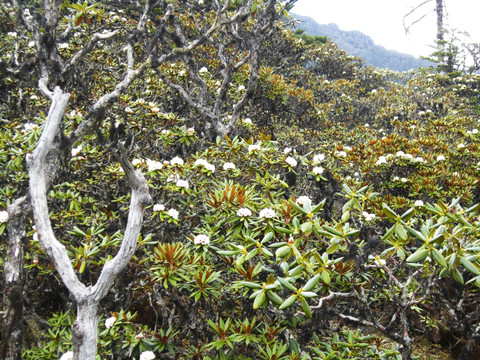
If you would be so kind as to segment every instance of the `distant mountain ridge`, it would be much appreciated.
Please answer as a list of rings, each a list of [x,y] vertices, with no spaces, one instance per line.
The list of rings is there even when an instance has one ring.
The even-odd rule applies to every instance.
[[[292,16],[300,22],[296,28],[304,29],[306,34],[313,36],[318,35],[323,35],[328,37],[342,49],[346,51],[353,56],[358,56],[364,59],[367,65],[372,65],[381,68],[386,68],[397,71],[406,71],[432,65],[429,61],[417,58],[411,55],[400,53],[396,51],[386,49],[382,46],[376,45],[370,37],[359,31],[346,31],[342,30],[335,24],[322,25],[318,23],[313,19],[309,17],[292,14]]]

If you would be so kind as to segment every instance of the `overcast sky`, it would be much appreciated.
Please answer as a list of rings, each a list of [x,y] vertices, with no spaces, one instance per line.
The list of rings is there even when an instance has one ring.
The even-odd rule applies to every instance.
[[[374,42],[389,49],[418,56],[432,54],[432,46],[436,37],[436,25],[435,0],[423,6],[405,20],[408,25],[424,15],[427,17],[411,27],[409,34],[405,34],[403,18],[415,6],[420,4],[425,0],[298,0],[292,12],[297,14],[311,17],[321,24],[335,23],[343,30],[358,30],[371,37]],[[471,33],[469,42],[480,42],[480,0],[445,0],[446,6],[446,24],[453,28]]]

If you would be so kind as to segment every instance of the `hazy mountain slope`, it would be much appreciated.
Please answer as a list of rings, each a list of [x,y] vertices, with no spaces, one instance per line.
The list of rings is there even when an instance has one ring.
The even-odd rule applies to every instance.
[[[413,56],[386,49],[382,46],[376,45],[370,37],[358,31],[343,31],[335,24],[322,25],[317,23],[314,19],[307,17],[294,14],[293,16],[300,21],[298,28],[305,29],[307,34],[312,35],[326,35],[342,49],[347,51],[349,54],[362,57],[365,61],[367,65],[372,65],[377,67],[386,68],[398,71],[404,71],[421,67],[426,67],[432,64],[428,61],[416,58]]]

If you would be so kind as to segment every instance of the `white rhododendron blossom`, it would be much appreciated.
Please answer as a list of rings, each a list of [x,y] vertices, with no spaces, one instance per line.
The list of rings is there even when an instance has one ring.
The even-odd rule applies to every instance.
[[[243,118],[243,123],[246,124],[252,124],[252,120],[249,118],[245,118],[244,120]]]
[[[24,125],[24,130],[27,131],[37,130],[39,128],[38,125],[39,124],[33,123],[27,123],[25,124]]]
[[[142,159],[136,158],[132,160],[132,165],[134,166],[143,164],[144,161]]]
[[[418,206],[419,207],[424,206],[424,202],[421,200],[416,200],[414,204],[414,206]]]
[[[9,213],[6,211],[0,211],[0,223],[6,223],[9,219]]]
[[[337,151],[336,153],[338,157],[346,157],[347,155],[348,154],[344,151]]]
[[[400,179],[401,182],[405,183],[409,180],[408,179],[403,177],[403,178]]]
[[[208,69],[206,67],[202,67],[199,71],[200,74],[207,73],[208,73]]]
[[[78,145],[80,146],[71,149],[71,156],[74,157],[80,153],[83,148],[82,145]]]
[[[166,181],[169,182],[177,182],[179,180],[179,176],[175,174],[171,174],[167,177]]]
[[[265,208],[260,211],[259,216],[261,218],[272,218],[276,216],[276,214],[274,210],[270,208]]]
[[[318,155],[314,155],[313,160],[314,165],[319,163],[325,159],[325,155],[323,154],[316,154]]]
[[[252,144],[248,146],[248,151],[251,152],[260,150],[260,145],[256,144]]]
[[[184,163],[183,159],[182,159],[179,157],[175,157],[171,159],[170,163],[172,166],[177,165],[183,165]]]
[[[176,186],[187,189],[189,188],[189,184],[187,180],[183,180],[181,179],[176,181]]]
[[[155,204],[153,207],[153,211],[156,212],[160,212],[165,210],[165,205],[161,204]]]
[[[285,162],[292,167],[296,167],[297,164],[297,160],[290,156],[285,159]]]
[[[387,162],[387,160],[385,156],[380,156],[375,165],[377,165],[386,164]]]
[[[317,167],[319,166],[315,167],[312,170],[313,174],[317,175],[321,175],[324,171],[325,170],[321,167]]]
[[[189,134],[191,134],[195,133],[195,130],[192,126],[191,128],[187,128],[186,132]]]
[[[382,266],[386,265],[386,260],[378,257],[379,256],[377,256],[374,261],[374,263],[378,266]]]
[[[105,320],[105,327],[108,329],[112,327],[116,321],[116,318],[114,317],[110,317]]]
[[[215,166],[212,164],[203,159],[198,159],[195,161],[195,165],[200,165],[204,167],[206,169],[211,172],[214,172],[215,170]]]
[[[395,155],[398,157],[404,157],[405,155],[406,154],[402,151],[398,151]]]
[[[236,167],[234,163],[230,162],[227,162],[223,164],[223,170],[227,171],[228,170],[234,170]]]
[[[199,234],[201,235],[197,235],[194,239],[194,244],[207,245],[210,243],[210,240],[208,236],[204,234]]]
[[[362,212],[362,216],[366,219],[364,220],[368,222],[373,220],[377,217],[376,216],[375,214],[371,214],[367,212],[363,211],[365,212]]]
[[[155,359],[155,354],[151,351],[145,351],[140,354],[139,360],[151,360]]]
[[[73,351],[69,351],[65,353],[60,357],[60,359],[58,360],[73,360]]]
[[[312,204],[311,203],[311,199],[307,196],[300,196],[296,201],[297,204],[302,205],[308,203]]]
[[[283,154],[290,154],[288,153],[292,152],[292,148],[291,147],[287,147],[283,150]]]
[[[179,216],[179,212],[173,208],[168,210],[168,215],[174,219],[178,220]]]
[[[462,149],[460,148],[465,148],[465,145],[463,143],[459,143],[457,146],[457,148]]]
[[[239,210],[237,212],[237,216],[242,217],[248,217],[252,215],[252,213],[250,209],[246,208],[239,208]]]
[[[155,160],[147,159],[146,162],[149,173],[150,172],[158,170],[160,170],[163,168],[163,164],[160,162]]]
[[[442,161],[446,159],[444,155],[438,155],[436,159],[438,161]]]

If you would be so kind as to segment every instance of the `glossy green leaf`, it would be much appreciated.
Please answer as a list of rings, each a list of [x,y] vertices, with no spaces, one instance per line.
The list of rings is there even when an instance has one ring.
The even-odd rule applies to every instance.
[[[312,316],[311,308],[310,307],[305,299],[302,299],[302,307],[303,311],[307,317],[307,318],[311,318]]]
[[[426,258],[429,252],[429,250],[424,248],[419,248],[418,250],[407,258],[406,261],[409,262],[413,263],[418,262]]]
[[[278,278],[278,280],[283,287],[291,291],[295,291],[296,292],[297,290],[292,284],[285,279],[283,278]]]
[[[320,279],[320,275],[318,274],[316,275],[307,281],[307,282],[303,288],[304,291],[309,291],[315,287],[319,281]]]
[[[282,258],[290,254],[291,250],[290,246],[286,245],[282,247],[281,247],[276,250],[275,254],[277,258]]]
[[[321,278],[323,282],[327,285],[329,285],[331,281],[331,279],[329,273],[325,270],[324,269],[321,273]]]
[[[476,275],[480,275],[480,271],[479,270],[474,264],[464,257],[461,257],[460,260],[461,263],[467,270]]]
[[[257,296],[254,301],[253,306],[254,309],[258,309],[260,307],[265,303],[267,298],[264,290],[257,295]]]
[[[295,294],[293,295],[292,295],[288,298],[280,305],[279,309],[282,310],[289,307],[294,304],[298,296]]]
[[[437,249],[433,248],[431,251],[433,259],[435,260],[435,262],[444,268],[447,268],[448,266],[447,262],[443,256]]]

